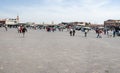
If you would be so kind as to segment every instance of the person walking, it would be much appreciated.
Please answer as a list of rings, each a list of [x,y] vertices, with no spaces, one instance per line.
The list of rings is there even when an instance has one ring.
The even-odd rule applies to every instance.
[[[19,31],[21,34],[22,32],[23,26],[21,25],[20,24]]]
[[[70,36],[72,36],[73,30],[74,29],[70,29]]]
[[[17,30],[18,28],[18,33],[20,33],[20,31],[21,27],[19,25],[18,27]]]
[[[27,32],[27,30],[25,26],[22,28],[23,38],[25,36],[25,32]]]
[[[102,35],[100,35],[102,32],[102,30],[98,29],[97,32],[98,30],[97,34],[97,38],[102,38]]]
[[[73,36],[75,36],[75,29],[73,29]]]
[[[113,37],[115,37],[116,33],[115,28],[113,31]]]
[[[7,26],[8,25],[4,24],[4,27],[7,32]]]
[[[86,38],[87,36],[87,32],[89,31],[85,29],[84,32]]]
[[[7,27],[7,25],[5,25],[6,32],[8,30]]]

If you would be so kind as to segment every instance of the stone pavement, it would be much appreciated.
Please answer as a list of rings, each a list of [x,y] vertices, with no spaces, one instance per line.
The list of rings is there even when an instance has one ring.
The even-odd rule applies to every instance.
[[[66,31],[62,32],[57,32],[59,31],[53,32],[49,32],[38,30],[28,30],[28,31],[23,39],[22,34],[17,33],[17,29],[8,29],[7,33],[4,28],[0,28],[0,73],[120,73],[120,37],[111,38],[107,38],[107,36],[103,35],[103,38],[96,38],[97,35],[93,31],[89,32],[88,37],[85,38],[83,33],[79,31],[76,32],[76,36],[74,37],[69,36],[69,32]]]

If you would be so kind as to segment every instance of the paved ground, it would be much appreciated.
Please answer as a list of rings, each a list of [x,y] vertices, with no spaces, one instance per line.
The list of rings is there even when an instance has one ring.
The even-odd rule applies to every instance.
[[[9,29],[7,32],[3,29],[5,28],[0,28],[0,73],[120,73],[120,37],[110,38],[106,38],[108,37],[104,35],[103,38],[96,38],[96,34],[94,32],[90,31],[87,38],[85,38],[83,33],[79,31],[80,32],[77,32],[75,37],[70,37],[67,31],[61,32],[48,32],[37,30],[29,30],[26,34],[24,39],[22,36],[22,34],[18,34],[16,29]]]

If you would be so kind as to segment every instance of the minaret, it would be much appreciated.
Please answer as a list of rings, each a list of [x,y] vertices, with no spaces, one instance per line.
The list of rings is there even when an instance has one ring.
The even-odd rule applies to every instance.
[[[17,18],[16,19],[18,24],[19,22],[19,16],[17,14]]]

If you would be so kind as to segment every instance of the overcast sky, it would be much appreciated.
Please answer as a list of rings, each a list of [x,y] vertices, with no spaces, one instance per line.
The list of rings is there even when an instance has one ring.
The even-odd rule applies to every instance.
[[[18,14],[20,17],[20,22],[30,22],[43,23],[41,22],[47,23],[51,23],[53,20],[56,23],[65,22],[80,21],[80,22],[82,21],[100,24],[103,24],[104,21],[110,19],[120,19],[120,0],[0,0],[0,18],[13,18],[17,16]]]

